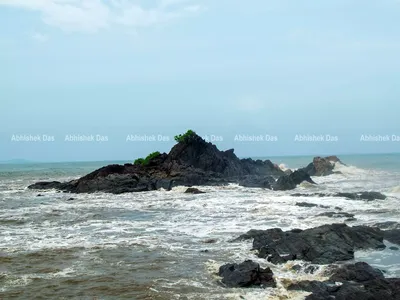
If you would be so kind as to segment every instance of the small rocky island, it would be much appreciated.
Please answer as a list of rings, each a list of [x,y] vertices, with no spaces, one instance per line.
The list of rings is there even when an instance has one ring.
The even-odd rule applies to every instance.
[[[185,134],[174,137],[177,143],[168,153],[154,152],[144,159],[137,159],[134,164],[116,165],[109,165],[101,168],[79,179],[66,182],[37,182],[28,188],[41,190],[52,189],[74,193],[83,193],[104,192],[116,194],[157,190],[162,188],[168,190],[176,186],[207,186],[225,185],[231,183],[236,183],[242,186],[264,188],[275,190],[291,190],[304,181],[315,184],[310,176],[324,176],[333,174],[334,163],[341,160],[334,156],[325,158],[317,157],[306,167],[293,172],[289,170],[285,172],[269,160],[239,159],[235,154],[233,148],[222,152],[213,144],[204,140],[193,131],[189,130]]]

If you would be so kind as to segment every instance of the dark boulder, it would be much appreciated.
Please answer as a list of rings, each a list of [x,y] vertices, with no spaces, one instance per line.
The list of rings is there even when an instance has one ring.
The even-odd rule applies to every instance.
[[[316,184],[307,173],[303,170],[298,170],[289,175],[285,175],[278,178],[277,182],[273,185],[273,189],[276,190],[290,190],[296,188],[296,186],[304,181],[314,184]]]
[[[189,188],[187,189],[186,189],[185,193],[194,194],[202,194],[206,192],[200,190],[196,188]]]
[[[354,258],[354,251],[358,249],[377,249],[386,248],[383,242],[384,234],[380,229],[363,226],[350,227],[345,224],[332,224],[304,230],[296,229],[284,232],[278,228],[257,231],[253,230],[244,235],[240,236],[239,239],[248,239],[253,238],[253,249],[258,250],[260,257],[279,263],[294,259],[298,259],[308,261],[314,264],[327,264],[342,261],[350,260]]]
[[[230,287],[252,287],[256,286],[265,287],[275,287],[276,285],[275,281],[273,277],[273,271],[269,268],[264,269],[260,267],[260,265],[250,260],[248,260],[239,264],[228,264],[224,265],[219,268],[219,274],[222,278],[222,282],[225,286]]]

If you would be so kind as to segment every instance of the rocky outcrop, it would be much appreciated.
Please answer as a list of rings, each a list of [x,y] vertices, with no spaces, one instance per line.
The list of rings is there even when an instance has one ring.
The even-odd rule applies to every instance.
[[[220,267],[218,273],[222,278],[222,282],[225,286],[230,287],[253,287],[257,286],[262,287],[275,287],[276,285],[275,281],[273,277],[273,271],[269,268],[264,269],[260,267],[260,265],[250,260],[247,260],[242,263],[238,264],[227,264]]]
[[[377,249],[386,248],[383,242],[384,234],[380,229],[363,226],[350,227],[345,224],[332,224],[304,230],[296,229],[284,232],[279,228],[264,230],[251,231],[238,238],[243,239],[253,238],[253,249],[258,250],[259,257],[264,258],[275,264],[297,259],[308,261],[317,264],[326,264],[353,259],[355,249]]]
[[[64,183],[56,182],[39,182],[29,186],[29,188],[42,190],[53,189],[74,193],[91,193],[100,191],[117,194],[132,192],[138,192],[156,190],[162,188],[168,190],[175,186],[227,185],[229,183],[238,183],[247,187],[254,187],[271,188],[281,190],[293,189],[304,180],[313,183],[309,175],[301,171],[297,171],[287,176],[277,165],[268,160],[239,159],[234,153],[233,149],[221,151],[214,145],[205,141],[198,135],[194,134],[174,146],[169,153],[160,154],[146,160],[146,164],[107,165],[79,179]],[[278,182],[274,180],[279,177]]]
[[[304,171],[311,176],[325,176],[330,175],[334,173],[333,169],[334,169],[336,163],[341,163],[340,159],[338,157],[334,156],[329,156],[324,158],[320,157],[314,157],[313,162],[308,165],[307,167],[303,168]]]

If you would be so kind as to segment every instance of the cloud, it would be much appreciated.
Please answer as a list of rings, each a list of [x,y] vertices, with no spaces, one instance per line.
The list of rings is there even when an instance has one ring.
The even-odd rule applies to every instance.
[[[48,41],[49,39],[50,38],[46,35],[38,32],[36,32],[32,34],[31,38],[36,41],[43,43]]]
[[[172,20],[190,15],[200,11],[200,6],[192,3],[195,0],[160,0],[154,7],[145,8],[139,4],[135,4],[128,0],[0,0],[0,7],[5,6],[33,11],[39,13],[43,22],[48,25],[56,27],[68,32],[80,32],[93,33],[117,25],[127,26],[136,28],[154,26],[154,25],[163,24]]]

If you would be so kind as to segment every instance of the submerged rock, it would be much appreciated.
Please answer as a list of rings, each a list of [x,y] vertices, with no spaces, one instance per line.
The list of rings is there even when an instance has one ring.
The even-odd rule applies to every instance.
[[[260,267],[260,265],[250,260],[247,260],[242,263],[238,264],[227,264],[220,267],[218,273],[222,278],[222,282],[225,286],[230,287],[252,287],[256,286],[265,287],[275,287],[276,283],[273,277],[273,271],[269,268],[264,269]]]
[[[383,194],[379,192],[370,191],[372,192],[363,191],[365,192],[350,192],[328,193],[309,193],[311,194],[303,193],[295,193],[291,194],[291,196],[296,197],[343,197],[347,199],[354,200],[369,200],[367,201],[376,200],[385,200],[387,197]]]
[[[344,212],[326,212],[316,215],[319,216],[324,216],[332,218],[353,218],[354,216],[354,214],[352,214]]]
[[[358,249],[377,249],[386,248],[383,242],[384,234],[380,229],[363,226],[358,226],[350,227],[345,224],[332,224],[304,230],[296,229],[284,232],[279,228],[264,230],[252,230],[245,234],[239,237],[239,239],[249,239],[253,238],[253,249],[258,250],[260,257],[264,258],[273,263],[283,263],[289,260],[298,259],[308,261],[314,264],[327,264],[342,261],[350,260],[354,258],[354,251]]]

